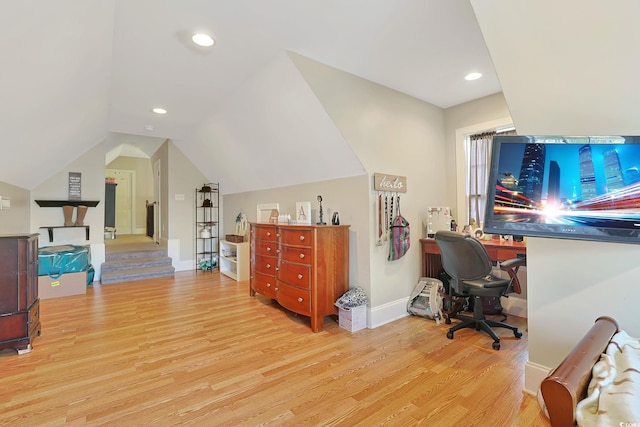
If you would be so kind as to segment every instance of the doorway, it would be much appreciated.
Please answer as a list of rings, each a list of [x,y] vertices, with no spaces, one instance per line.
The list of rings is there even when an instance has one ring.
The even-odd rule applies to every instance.
[[[115,227],[118,234],[135,234],[135,202],[135,182],[136,172],[131,170],[106,169],[106,175],[114,179],[116,185],[115,196]]]

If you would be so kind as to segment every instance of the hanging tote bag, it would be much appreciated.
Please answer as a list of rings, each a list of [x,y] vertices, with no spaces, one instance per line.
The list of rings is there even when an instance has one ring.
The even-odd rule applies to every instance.
[[[402,215],[398,214],[392,223],[391,227],[389,248],[390,248],[388,259],[390,261],[399,259],[406,254],[410,247],[410,227],[409,223]]]

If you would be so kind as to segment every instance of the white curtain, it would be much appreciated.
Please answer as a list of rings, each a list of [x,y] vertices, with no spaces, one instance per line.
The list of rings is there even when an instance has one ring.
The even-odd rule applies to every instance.
[[[468,205],[467,220],[468,224],[474,224],[478,227],[484,223],[484,219],[487,196],[487,188],[489,173],[492,144],[493,138],[497,133],[494,131],[488,131],[478,134],[470,135],[468,138],[467,149],[469,170],[467,189],[468,193]],[[498,135],[516,135],[516,130],[502,131]]]

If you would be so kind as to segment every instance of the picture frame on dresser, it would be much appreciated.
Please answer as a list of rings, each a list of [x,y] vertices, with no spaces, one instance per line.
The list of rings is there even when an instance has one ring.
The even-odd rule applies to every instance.
[[[296,224],[312,224],[311,211],[311,202],[296,202]]]
[[[279,203],[267,203],[263,204],[257,204],[257,223],[267,223],[272,222],[271,219],[273,216],[275,210],[275,216],[277,220],[279,209]]]

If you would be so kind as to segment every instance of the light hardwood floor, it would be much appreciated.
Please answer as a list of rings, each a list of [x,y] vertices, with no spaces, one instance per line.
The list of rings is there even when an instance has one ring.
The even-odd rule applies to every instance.
[[[130,426],[144,425],[253,426],[259,425],[324,426],[378,426],[516,426],[549,425],[540,414],[535,398],[522,392],[527,351],[527,333],[518,341],[510,331],[501,331],[502,347],[498,352],[491,349],[491,338],[471,330],[459,331],[453,341],[445,337],[447,327],[426,319],[407,317],[374,329],[351,333],[339,327],[333,317],[326,318],[323,332],[312,334],[307,318],[293,315],[266,298],[249,296],[248,282],[237,283],[217,273],[178,272],[175,279],[160,279],[90,287],[87,294],[41,301],[42,335],[35,339],[33,353],[18,356],[13,350],[0,351],[0,425],[26,426],[91,425]],[[526,329],[525,319],[509,318],[513,322]]]

